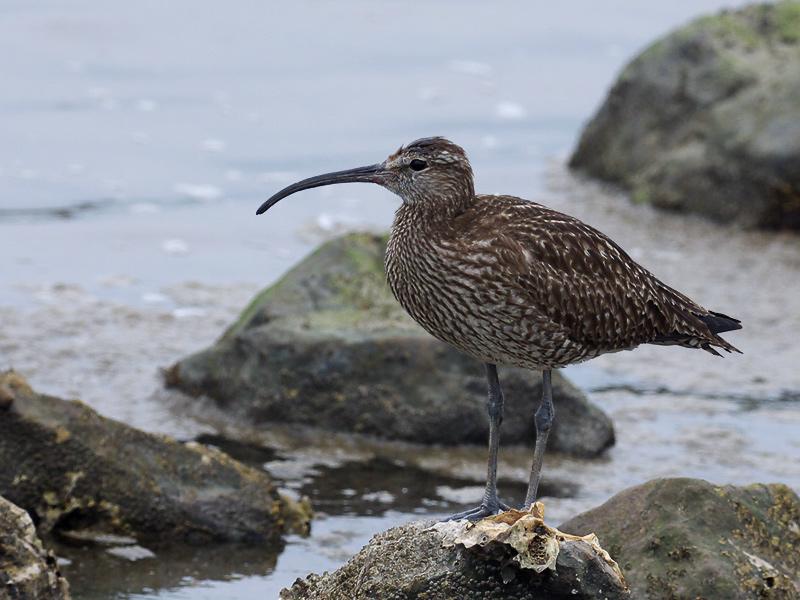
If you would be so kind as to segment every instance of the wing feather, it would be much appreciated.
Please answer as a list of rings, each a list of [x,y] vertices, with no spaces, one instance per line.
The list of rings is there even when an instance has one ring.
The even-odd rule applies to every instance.
[[[536,313],[544,315],[574,342],[606,351],[630,348],[642,343],[674,343],[711,350],[712,345],[731,351],[736,349],[711,331],[704,320],[711,313],[684,295],[669,287],[636,262],[612,240],[597,230],[577,219],[535,203],[508,196],[479,196],[478,219],[472,214],[471,224],[461,223],[455,228],[465,234],[461,242],[469,245],[468,254],[493,255],[497,259],[491,276],[502,278],[502,285],[511,288],[514,296],[523,298]],[[498,210],[498,204],[506,206],[506,210]]]

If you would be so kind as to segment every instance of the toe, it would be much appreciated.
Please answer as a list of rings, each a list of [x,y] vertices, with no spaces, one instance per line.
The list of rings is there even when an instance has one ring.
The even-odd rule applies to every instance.
[[[477,518],[481,518],[481,514],[484,510],[483,506],[479,506],[450,516],[444,519],[444,521],[450,521],[467,519],[468,520],[473,520]]]
[[[483,504],[479,506],[456,514],[444,519],[445,521],[462,520],[466,519],[472,521],[481,519],[499,513],[499,508]]]

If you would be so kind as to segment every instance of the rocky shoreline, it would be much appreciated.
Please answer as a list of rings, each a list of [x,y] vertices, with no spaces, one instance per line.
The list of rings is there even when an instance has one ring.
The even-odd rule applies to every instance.
[[[568,520],[557,531],[544,523],[539,505],[531,515],[513,511],[473,524],[411,523],[382,532],[338,571],[302,578],[281,593],[285,599],[410,598],[421,593],[430,598],[596,598],[718,598],[795,597],[799,593],[800,499],[784,485],[718,486],[697,479],[657,479],[617,494],[603,505]],[[314,429],[370,437],[375,445],[412,442],[421,446],[479,441],[484,420],[481,378],[469,372],[469,362],[423,334],[392,306],[380,274],[385,236],[353,234],[330,241],[274,285],[261,292],[212,348],[184,359],[166,371],[166,384],[206,394],[230,423],[264,428],[274,419],[308,428],[303,435],[315,438]],[[0,458],[12,467],[0,474],[0,493],[8,516],[3,541],[9,549],[33,548],[2,571],[16,598],[68,598],[68,586],[32,529],[48,541],[139,557],[175,544],[204,547],[234,542],[279,550],[285,534],[309,531],[310,506],[281,494],[262,467],[273,455],[243,439],[202,436],[199,444],[148,434],[101,416],[79,401],[68,401],[35,392],[20,375],[10,370],[0,376]],[[554,436],[556,452],[586,459],[600,456],[615,440],[611,420],[562,377],[555,391],[561,427]],[[529,419],[539,390],[522,373],[506,369],[503,380],[509,397],[526,401],[512,406],[503,436],[516,443],[532,437]],[[400,407],[402,398],[420,401],[419,407]],[[544,494],[558,493],[552,482],[545,481]],[[442,364],[443,377],[435,377],[430,366]],[[429,433],[446,423],[437,440]],[[326,403],[340,407],[325,414]],[[29,581],[18,573],[35,573]],[[355,403],[353,413],[340,411]]]
[[[660,477],[622,490],[602,504],[551,527],[539,503],[528,513],[513,510],[472,524],[420,520],[464,500],[476,482],[464,450],[484,447],[487,431],[484,383],[480,366],[427,335],[396,305],[384,282],[385,235],[358,233],[331,240],[254,298],[215,343],[164,368],[163,382],[175,395],[222,420],[211,432],[184,441],[145,432],[103,416],[82,402],[39,393],[15,370],[0,375],[0,600],[70,600],[69,555],[93,563],[96,594],[114,593],[121,559],[139,587],[176,586],[200,573],[224,579],[271,572],[290,541],[309,534],[313,514],[306,494],[328,485],[343,499],[358,496],[367,508],[359,514],[346,505],[317,507],[320,515],[381,517],[394,511],[410,521],[386,528],[336,569],[302,576],[280,593],[283,600],[554,598],[677,600],[800,600],[800,497],[784,484],[719,485],[697,478]],[[635,203],[751,228],[800,230],[800,2],[785,0],[702,17],[656,41],[627,65],[583,133],[568,164],[577,173],[622,187]],[[618,435],[610,417],[565,376],[553,377],[557,419],[548,445],[556,460],[592,465],[611,463]],[[541,394],[539,374],[504,368],[500,375],[507,399],[502,450],[534,444],[533,415]],[[718,443],[737,472],[792,476],[790,467],[767,469],[758,448],[743,446],[729,425],[751,417],[743,407],[725,430],[663,443],[649,464],[668,462],[677,442],[698,456]],[[545,503],[578,496],[585,481],[568,469],[569,477],[544,479]],[[767,333],[788,320],[780,289],[756,326]],[[250,427],[293,438],[292,452],[238,435]],[[393,475],[392,490],[366,485],[377,473]],[[625,450],[635,452],[654,441],[640,435]],[[518,484],[520,467],[500,485]],[[180,554],[180,568],[160,557]],[[320,570],[303,559],[302,573]],[[680,423],[663,436],[684,434]],[[795,262],[794,255],[778,254],[780,262]],[[738,462],[748,460],[756,466],[745,472]],[[425,491],[402,497],[410,487]],[[786,390],[789,403],[797,390]]]

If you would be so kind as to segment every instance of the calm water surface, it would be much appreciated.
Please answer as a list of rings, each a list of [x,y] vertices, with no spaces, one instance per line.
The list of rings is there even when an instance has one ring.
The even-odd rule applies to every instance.
[[[709,306],[742,318],[747,329],[730,337],[746,354],[723,361],[676,348],[652,348],[607,356],[570,371],[570,376],[613,416],[619,443],[596,462],[548,456],[548,516],[555,522],[600,502],[622,488],[657,476],[689,475],[721,482],[784,481],[800,489],[800,378],[796,340],[800,332],[800,244],[795,236],[738,232],[632,205],[612,191],[571,178],[562,167],[579,131],[626,60],[658,35],[700,13],[736,4],[712,1],[527,3],[395,2],[189,3],[76,1],[66,5],[51,0],[37,3],[6,1],[0,11],[0,75],[5,83],[0,100],[0,255],[0,368],[17,367],[40,390],[84,399],[105,415],[184,439],[225,431],[224,419],[188,409],[186,400],[162,391],[157,369],[211,342],[252,296],[325,238],[353,228],[387,229],[398,200],[378,187],[353,185],[308,191],[257,219],[253,211],[270,193],[299,177],[379,161],[402,143],[427,135],[447,135],[468,149],[481,192],[504,192],[534,198],[585,219],[611,235],[652,271]],[[291,538],[281,552],[236,548],[177,549],[134,561],[96,549],[59,548],[76,598],[180,599],[271,598],[298,576],[337,567],[377,532],[412,518],[433,518],[475,501],[483,473],[484,448],[429,449],[338,439],[299,440],[278,430],[244,433],[264,450],[229,450],[268,470],[289,493],[310,495],[319,514],[309,538]],[[529,456],[524,448],[504,448],[501,469],[506,497],[521,499]],[[225,438],[204,438],[226,448]]]

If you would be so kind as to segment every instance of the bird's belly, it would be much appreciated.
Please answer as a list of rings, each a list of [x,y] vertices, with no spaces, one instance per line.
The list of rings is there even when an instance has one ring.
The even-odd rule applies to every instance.
[[[413,319],[432,335],[483,362],[536,369],[561,367],[589,358],[584,349],[570,340],[563,330],[530,308],[499,290],[495,292],[471,289],[455,281],[442,281],[433,286],[431,282],[407,280],[391,283],[392,290],[400,303]]]

